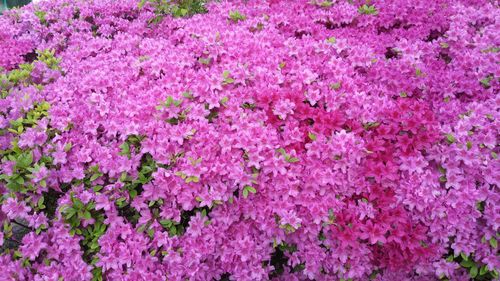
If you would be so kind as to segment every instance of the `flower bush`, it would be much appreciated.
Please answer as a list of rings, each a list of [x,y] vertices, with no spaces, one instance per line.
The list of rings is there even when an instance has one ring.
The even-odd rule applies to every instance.
[[[0,190],[1,194],[0,271],[6,280],[496,280],[500,266],[498,247],[500,216],[498,144],[500,97],[500,16],[498,2],[483,0],[403,0],[385,1],[337,0],[172,2],[156,0],[89,1],[52,0],[5,12],[0,18]],[[23,236],[16,233],[19,228],[28,230]]]

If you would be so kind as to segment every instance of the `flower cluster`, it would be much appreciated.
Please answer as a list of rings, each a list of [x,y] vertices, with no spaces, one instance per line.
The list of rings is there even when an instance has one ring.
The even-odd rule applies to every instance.
[[[5,12],[0,18],[0,271],[7,280],[446,280],[491,280],[499,277],[498,239],[500,235],[499,154],[500,82],[500,21],[498,3],[486,0],[405,0],[383,1],[345,0],[181,1],[175,4],[157,0],[88,1],[52,0]]]

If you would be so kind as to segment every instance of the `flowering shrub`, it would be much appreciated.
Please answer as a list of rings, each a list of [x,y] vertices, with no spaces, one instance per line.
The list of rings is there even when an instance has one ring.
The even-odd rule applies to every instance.
[[[500,216],[498,144],[500,97],[500,16],[497,1],[478,0],[310,1],[182,1],[174,3],[156,0],[89,1],[53,0],[6,12],[0,19],[0,190],[1,194],[0,269],[5,280],[490,280],[498,278],[498,247]],[[18,228],[28,230],[19,236]]]

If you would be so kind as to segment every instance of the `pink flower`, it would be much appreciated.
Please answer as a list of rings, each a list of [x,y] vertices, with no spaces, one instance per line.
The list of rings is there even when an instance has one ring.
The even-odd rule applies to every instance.
[[[33,181],[36,182],[40,182],[45,179],[48,175],[49,174],[49,170],[44,166],[41,166],[38,170],[37,172],[33,173]]]
[[[98,271],[107,280],[244,280],[367,280],[376,271],[375,280],[433,280],[444,275],[451,280],[470,280],[469,272],[442,256],[449,251],[471,255],[475,263],[499,271],[494,238],[500,224],[498,145],[499,126],[498,9],[492,1],[345,1],[252,1],[204,1],[207,13],[179,17],[170,15],[170,3],[159,5],[152,0],[138,6],[138,0],[108,1],[79,1],[51,0],[4,12],[0,17],[0,187],[0,221],[21,219],[40,232],[27,234],[19,248],[27,263],[10,255],[0,255],[0,271],[8,280],[90,280]],[[31,163],[19,156],[32,151]],[[45,210],[37,203],[43,195]]]
[[[66,153],[63,151],[57,151],[52,154],[54,159],[53,163],[56,165],[59,164],[65,164],[67,161],[66,157]]]
[[[22,240],[23,244],[20,248],[20,250],[23,256],[29,258],[30,260],[34,260],[39,254],[40,252],[48,246],[44,241],[43,243],[43,237],[39,235],[35,235],[32,231],[30,233],[24,236]]]
[[[6,214],[8,218],[12,219],[21,218],[26,218],[28,215],[29,210],[30,212],[30,208],[25,205],[23,201],[22,203],[15,201],[17,200],[13,198],[9,198],[5,201],[4,201],[1,207],[2,211]]]
[[[370,220],[368,221],[367,221],[363,228],[364,228],[364,232],[359,236],[363,238],[364,239],[368,239],[370,243],[370,244],[374,244],[378,242],[383,243],[387,242],[386,241],[386,236],[385,238],[386,230],[378,223],[373,224],[371,220]]]
[[[288,115],[293,114],[295,106],[295,104],[291,101],[287,99],[282,99],[284,100],[279,100],[276,104],[273,109],[273,113],[279,117],[280,119],[285,120],[287,116]]]
[[[453,262],[449,262],[442,260],[438,262],[434,262],[433,264],[436,269],[436,275],[438,278],[447,277],[451,277],[453,272],[458,268],[458,265],[457,264]]]
[[[44,213],[40,214],[34,214],[28,218],[29,226],[35,229],[36,229],[43,225],[48,226],[48,220]]]

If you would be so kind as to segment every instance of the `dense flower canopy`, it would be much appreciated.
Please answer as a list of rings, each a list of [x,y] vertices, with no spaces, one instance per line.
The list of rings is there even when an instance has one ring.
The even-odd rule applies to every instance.
[[[214,1],[198,7],[204,14],[160,1],[119,0],[52,0],[5,12],[0,18],[0,221],[0,273],[5,280],[471,280],[491,280],[499,277],[498,245],[500,220],[499,173],[500,10],[497,1],[477,0],[331,0]],[[18,227],[28,229],[22,237],[15,233]]]

